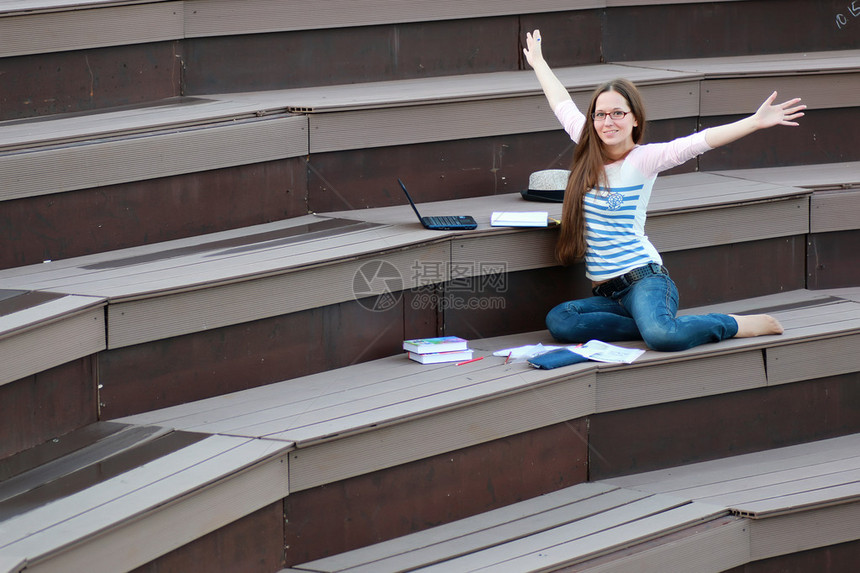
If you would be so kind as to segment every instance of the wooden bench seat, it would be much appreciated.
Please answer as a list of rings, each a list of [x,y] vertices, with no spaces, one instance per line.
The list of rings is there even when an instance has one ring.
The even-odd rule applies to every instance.
[[[786,185],[819,191],[829,191],[853,189],[860,188],[860,162],[842,162],[817,165],[788,166],[773,168],[765,168],[742,170],[728,170],[716,172],[723,175],[762,182]]]
[[[816,191],[812,196],[810,208],[810,233],[821,233],[856,229],[856,214],[860,208],[860,162],[844,162],[832,164],[812,166],[794,166],[782,168],[765,168],[753,170],[734,170],[718,172],[723,175],[775,184],[786,184]]]
[[[115,420],[88,445],[85,437],[44,456],[28,452],[0,469],[9,476],[0,495],[19,507],[0,522],[4,555],[37,571],[39,566],[92,567],[93,556],[132,546],[142,534],[148,539],[145,552],[123,551],[122,567],[133,568],[243,516],[298,492],[549,425],[600,413],[759,388],[860,371],[857,353],[847,352],[860,338],[860,295],[852,289],[832,292],[795,292],[736,302],[731,310],[770,310],[786,325],[785,335],[726,341],[679,353],[647,352],[630,366],[589,362],[544,372],[491,355],[493,351],[523,343],[552,343],[545,331],[470,342],[481,360],[467,365],[421,365],[399,355],[328,372]],[[558,550],[562,560],[601,558],[634,539],[641,543],[706,522],[718,540],[733,539],[747,529],[731,526],[728,508],[669,493],[630,496],[613,484],[584,487],[545,499],[567,499],[541,508],[521,520],[501,511],[499,520],[466,541],[464,560],[511,558],[542,561]],[[45,501],[44,481],[57,481],[57,491],[79,470],[159,441],[172,439],[174,445],[139,466],[128,459],[115,476]],[[515,531],[526,524],[541,524],[539,537],[555,549],[549,553],[522,550],[532,544]],[[608,505],[582,513],[576,522],[562,506],[578,511],[605,494]],[[503,543],[512,553],[479,550],[482,543]],[[95,560],[113,570],[121,565],[107,558]],[[445,546],[461,547],[459,540],[452,538]],[[22,505],[22,495],[33,499]]]
[[[110,428],[84,429],[89,435],[78,440],[75,434],[56,440],[63,452],[48,452],[43,462],[0,482],[0,552],[4,559],[0,571],[79,571],[106,572],[131,570],[283,498],[288,493],[286,463],[289,444],[274,441],[187,434],[161,429],[105,424]],[[18,461],[14,458],[3,462],[3,470]],[[22,455],[38,459],[39,453],[27,452]],[[75,443],[76,450],[65,447],[65,442]],[[40,449],[51,449],[54,444],[48,444]]]
[[[858,454],[859,434],[592,483],[583,484],[396,539],[294,566],[286,571],[323,573],[427,571],[464,572],[501,570],[523,572],[561,570],[590,572],[683,570],[715,573],[762,559],[860,539],[857,516],[860,512],[860,458]]]
[[[763,99],[762,95],[775,90],[784,96],[799,94],[811,109],[854,107],[847,96],[858,88],[860,77],[855,74],[860,68],[857,50],[813,52],[800,54],[773,54],[719,58],[681,59],[653,61],[624,62],[629,66],[702,74],[700,115],[704,117],[749,113],[750,109],[756,109]],[[816,81],[810,82],[812,74],[819,76]],[[827,89],[828,84],[834,89]]]
[[[136,43],[177,40],[188,38],[334,28],[495,16],[536,12],[564,11],[605,7],[606,1],[583,0],[573,3],[556,0],[544,0],[527,7],[512,1],[492,2],[485,0],[471,0],[454,3],[444,9],[422,3],[347,1],[330,2],[325,9],[297,4],[286,5],[268,0],[251,0],[238,14],[230,2],[205,0],[151,1],[127,0],[44,0],[23,3],[15,0],[3,0],[0,6],[0,57],[99,47],[121,46]],[[112,26],[103,26],[106,19],[112,22]]]
[[[491,211],[544,209],[557,218],[561,205],[525,202],[517,193],[444,202],[426,203],[417,198],[425,216],[463,212],[476,216],[480,228],[464,233],[423,230],[408,206],[309,215],[270,224],[0,271],[0,282],[8,291],[65,294],[65,301],[94,302],[92,321],[96,339],[82,329],[79,337],[63,335],[52,353],[40,352],[41,344],[26,344],[27,352],[19,351],[21,341],[37,336],[33,321],[51,322],[51,329],[59,327],[52,310],[30,310],[30,319],[14,310],[0,318],[4,329],[0,349],[9,349],[4,385],[72,359],[98,355],[98,364],[80,371],[99,383],[103,411],[125,415],[238,389],[235,384],[253,385],[274,382],[389,354],[396,349],[396,342],[414,332],[408,325],[411,316],[420,316],[405,298],[422,289],[450,282],[452,278],[489,277],[503,269],[506,278],[559,270],[552,255],[555,230],[490,228]],[[740,177],[719,173],[692,173],[660,178],[655,189],[647,232],[652,241],[669,256],[716,248],[737,249],[745,245],[767,250],[778,278],[746,296],[773,292],[778,287],[793,290],[807,285],[804,246],[810,232],[810,204],[818,204],[818,191],[757,180],[752,172]],[[146,362],[163,356],[164,345],[182,344],[184,336],[203,336],[244,325],[255,329],[255,321],[308,320],[302,314],[346,304],[358,309],[359,305],[389,291],[402,298],[408,317],[377,314],[379,328],[394,328],[392,336],[375,346],[373,355],[365,357],[362,348],[294,372],[290,370],[293,348],[269,357],[279,366],[257,378],[239,381],[232,373],[217,392],[209,384],[165,382],[169,395],[183,387],[181,399],[150,390],[152,381],[139,379],[136,353],[154,352]],[[361,291],[354,282],[364,264],[389,263],[401,280],[394,286],[378,282]],[[831,192],[843,208],[831,209],[830,225],[856,233],[856,221],[850,217],[850,189]],[[856,163],[841,171],[847,182],[856,180]],[[548,294],[546,302],[536,301],[538,317],[553,303]],[[512,332],[488,325],[483,336]],[[367,329],[363,339],[376,343],[379,331]],[[420,274],[423,265],[440,271],[434,276]],[[446,314],[449,325],[459,316],[452,310]],[[81,351],[80,343],[92,339],[94,344]],[[441,288],[432,292],[436,300],[445,295]],[[133,354],[109,353],[133,347]],[[133,381],[126,394],[115,394]],[[532,330],[541,326],[536,324],[515,330]],[[22,320],[30,326],[23,330],[17,327]],[[424,313],[419,320],[436,320]]]
[[[559,126],[547,106],[532,71],[513,71],[430,78],[169,99],[153,105],[31,120],[19,120],[0,124],[0,176],[16,184],[5,186],[0,199],[20,198],[326,152],[557,130]],[[766,65],[751,66],[747,57],[723,58],[673,67],[673,62],[589,65],[556,70],[581,106],[586,105],[592,88],[603,81],[623,75],[640,84],[651,120],[751,112],[761,101],[761,86],[744,88],[745,97],[738,96],[739,87],[758,80],[775,86],[773,74],[789,74],[812,109],[854,106],[857,77],[857,51],[842,51],[812,60],[805,53],[769,57]],[[714,96],[719,101],[732,100],[733,109],[705,109],[699,93],[712,93],[708,70],[715,68],[731,80],[732,97]],[[99,170],[80,167],[99,163]],[[844,80],[834,84],[833,75]]]
[[[358,149],[559,129],[545,102],[532,72],[519,71],[263,92],[211,95],[194,98],[176,98],[151,106],[0,123],[0,176],[16,184],[5,186],[0,198],[4,200],[87,188],[339,150]],[[637,72],[608,64],[559,71],[583,101],[596,84],[626,72],[642,83],[644,92],[653,104],[653,119],[698,116],[698,75],[645,69]],[[80,167],[95,163],[101,166],[98,170]]]
[[[0,179],[8,183],[0,190],[0,203],[26,247],[0,253],[0,265],[8,267],[108,250],[254,224],[309,213],[391,205],[397,196],[381,191],[385,180],[426,174],[427,161],[438,161],[438,146],[449,147],[457,161],[436,166],[450,183],[444,187],[428,186],[425,177],[411,187],[433,200],[517,191],[527,183],[528,173],[568,155],[570,143],[560,130],[531,71],[520,70],[316,87],[164,98],[148,104],[0,123]],[[592,89],[601,82],[624,74],[640,84],[654,126],[676,136],[693,131],[703,116],[702,91],[712,81],[705,72],[608,63],[558,68],[558,73],[580,105],[585,105]],[[810,93],[809,109],[852,114],[856,73],[845,54],[815,61],[821,69],[813,70],[803,54],[786,54],[773,65],[780,73],[795,65],[791,80],[803,95]],[[771,164],[738,147],[731,156],[705,154],[705,169]],[[828,160],[827,149],[817,148],[816,155],[800,154],[795,141],[773,141],[775,149],[785,145],[785,162],[805,163]],[[737,111],[752,112],[761,97],[761,85],[741,90]],[[493,152],[480,153],[480,145],[514,150],[517,157],[497,173]],[[740,59],[733,81],[742,87],[761,78],[745,72],[750,64]],[[87,233],[73,233],[72,225],[57,212],[81,212],[78,225],[88,228]],[[20,222],[25,215],[37,217],[49,231],[43,234]],[[373,173],[354,172],[356,165],[388,165]],[[732,69],[734,59],[721,59],[720,69]],[[184,219],[178,213],[187,209],[198,214]],[[375,158],[390,151],[394,156],[382,162]],[[472,154],[459,151],[459,146],[472,148]],[[855,159],[848,151],[840,157]]]
[[[0,47],[0,57],[65,50],[73,50],[188,38],[393,24],[538,13],[604,8],[615,5],[611,0],[578,0],[574,2],[555,0],[542,0],[527,6],[511,1],[466,0],[441,7],[424,3],[382,2],[340,0],[328,3],[325,9],[297,4],[286,5],[272,0],[252,0],[238,13],[228,0],[141,1],[137,0],[46,0],[22,2],[14,0],[0,2]],[[624,5],[664,4],[651,0],[628,1]],[[676,4],[695,0],[672,0]],[[100,25],[110,19],[112,26]]]
[[[671,496],[637,494],[631,490],[607,488],[598,484],[582,484],[471,518],[378,545],[300,565],[289,571],[370,573],[395,573],[414,570],[421,571],[458,572],[491,570],[534,571],[558,558],[553,553],[572,554],[583,560],[617,548],[618,544],[630,544],[629,538],[644,541],[667,532],[700,524],[728,514],[724,508],[695,503]]]
[[[369,259],[382,257],[399,270],[404,291],[419,285],[413,268],[422,261],[437,262],[445,270],[436,282],[448,280],[451,262],[496,253],[508,272],[554,266],[551,245],[555,234],[550,230],[515,230],[488,226],[492,210],[548,210],[552,217],[560,216],[560,204],[537,204],[524,201],[516,194],[421,204],[422,215],[468,212],[479,220],[479,229],[465,233],[429,231],[421,228],[409,206],[305,216],[250,228],[0,271],[5,288],[56,292],[108,299],[109,349],[297,311],[354,299],[352,281],[358,268]],[[808,231],[808,190],[701,173],[664,177],[655,188],[649,234],[659,249],[666,251],[787,236],[805,235]],[[265,296],[274,292],[292,293],[286,297]],[[304,285],[316,285],[312,291]]]
[[[106,302],[103,298],[34,291],[0,290],[0,365],[0,385],[8,383],[97,352],[106,349],[106,336],[103,319]],[[45,352],[44,348],[50,348],[51,352]]]
[[[307,154],[307,123],[305,118],[286,115],[250,120],[241,109],[230,108],[238,115],[226,118],[210,115],[204,119],[195,119],[195,114],[180,114],[186,119],[174,119],[169,112],[155,107],[136,114],[121,112],[108,113],[104,124],[88,117],[68,121],[60,119],[39,123],[59,137],[76,139],[77,144],[56,140],[47,146],[33,138],[22,140],[13,134],[19,130],[15,127],[0,127],[0,134],[5,134],[6,145],[18,149],[0,150],[0,172],[11,184],[4,186],[0,200],[9,200],[90,188],[302,156]],[[46,132],[22,124],[25,131],[35,136]],[[186,121],[206,121],[205,125],[198,127],[182,125]],[[108,131],[100,134],[88,128],[81,130],[81,123]],[[64,122],[73,124],[67,129],[61,126]],[[200,108],[212,111],[213,105]],[[58,131],[54,132],[54,122],[58,123]]]
[[[677,353],[647,352],[632,365],[615,365],[590,362],[547,371],[533,369],[524,364],[504,364],[505,358],[491,356],[496,351],[525,344],[554,344],[545,331],[474,341],[470,345],[483,360],[467,365],[420,365],[398,356],[120,419],[122,423],[167,426],[185,431],[282,440],[296,445],[290,461],[291,491],[297,491],[524,431],[592,414],[764,387],[860,371],[857,355],[847,351],[860,341],[860,305],[823,293],[801,292],[772,296],[733,305],[719,305],[722,311],[771,308],[787,329],[785,335],[730,340]]]
[[[860,539],[859,515],[860,511],[860,452],[860,434],[848,436],[676,468],[608,480],[604,483],[651,493],[658,491],[703,503],[727,507],[733,514],[749,519],[751,562],[788,552],[793,552]]]

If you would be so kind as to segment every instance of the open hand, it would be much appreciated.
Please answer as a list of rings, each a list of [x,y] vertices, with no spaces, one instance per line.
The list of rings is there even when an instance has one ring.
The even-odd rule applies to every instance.
[[[530,66],[534,67],[536,62],[543,60],[541,45],[541,38],[539,30],[536,30],[532,33],[526,33],[526,48],[522,49],[527,61]]]
[[[753,116],[757,123],[759,128],[766,128],[778,125],[793,126],[799,125],[795,120],[803,116],[802,110],[806,109],[807,105],[799,104],[802,98],[795,98],[776,105],[773,103],[778,95],[775,90],[760,107]]]

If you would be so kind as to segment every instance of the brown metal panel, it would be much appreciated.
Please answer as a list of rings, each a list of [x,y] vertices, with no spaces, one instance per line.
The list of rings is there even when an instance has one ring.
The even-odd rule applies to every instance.
[[[620,7],[607,9],[603,44],[606,61],[613,61],[673,58],[682,55],[687,58],[850,49],[856,48],[856,31],[852,32],[850,24],[840,30],[835,22],[837,14],[847,14],[847,4],[841,0],[828,0],[812,2],[805,0],[787,0],[779,3],[779,10],[775,11],[773,2],[768,0],[752,0],[740,2],[716,2],[692,4],[664,4],[655,2],[652,6]]]
[[[509,70],[516,70],[520,54],[517,48],[518,21],[515,16],[503,17],[263,34],[189,39],[184,48],[187,55],[187,94],[223,93],[339,84]]]
[[[285,3],[280,0],[256,0],[245,2],[241,10],[237,10],[233,0],[188,0],[186,11],[186,37],[210,36],[259,33],[277,31],[354,27],[409,22],[424,22],[521,14],[525,12],[547,12],[597,8],[605,5],[605,0],[537,0],[525,5],[515,0],[445,0],[431,3],[425,2],[341,0],[330,0],[324,3],[300,2]]]
[[[306,214],[305,194],[306,184],[305,157],[116,185],[100,188],[0,202],[0,268],[8,268],[169,240],[269,222]]]
[[[843,375],[790,384],[595,415],[590,418],[590,480],[597,480],[746,453],[854,433],[860,430],[860,373]]]
[[[585,278],[583,265],[579,264],[569,267],[557,267],[516,272],[505,275],[492,275],[452,281],[447,284],[447,294],[443,300],[445,332],[467,338],[484,338],[546,329],[545,316],[552,307],[567,300],[590,296],[590,282]]]
[[[284,515],[283,503],[279,501],[235,521],[213,532],[133,570],[132,573],[186,573],[192,571],[204,571],[214,573],[270,573],[280,570],[284,565]]]
[[[543,38],[552,45],[545,54],[549,64],[555,68],[604,62],[602,50],[602,39],[604,20],[604,10],[580,10],[568,12],[559,12],[540,14],[525,14],[520,17],[519,41],[521,49],[524,45],[526,32],[539,29]],[[521,69],[529,69],[520,51]]]
[[[707,152],[699,158],[700,168],[706,171],[818,164],[860,160],[860,107],[837,109],[817,109],[808,111],[800,121],[800,127],[776,127],[753,134],[729,145]],[[744,116],[702,117],[701,129],[736,121]],[[790,98],[795,94],[780,94]],[[770,94],[763,94],[763,98]]]
[[[142,103],[180,95],[180,84],[183,65],[179,42],[160,42],[147,44],[23,56],[0,59],[0,75],[3,79],[0,95],[0,121],[43,116],[52,114],[88,111],[108,107]]]
[[[403,299],[386,310],[376,311],[368,309],[371,303],[364,299],[291,314],[103,352],[99,356],[101,418],[111,419],[262,385],[395,354],[401,351],[403,336]]]
[[[0,437],[0,457],[5,457],[24,450],[97,421],[96,393],[97,377],[94,357],[85,357],[80,359],[5,385],[0,386]]]
[[[404,302],[404,339],[426,338],[443,335],[443,313],[436,303],[438,299],[440,286],[435,284],[409,290],[403,292]]]
[[[322,213],[344,210],[405,204],[406,200],[395,179],[402,178],[417,203],[518,192],[528,187],[529,174],[542,169],[569,168],[574,146],[568,135],[559,127],[557,131],[356,150],[312,155],[308,163],[308,207],[310,211]],[[647,141],[663,141],[695,132],[695,119],[684,118],[649,123],[646,134]],[[679,173],[695,169],[695,162],[689,162],[670,173]]]
[[[681,308],[687,308],[784,292],[805,288],[805,236],[795,236],[734,244],[700,249],[676,251],[664,255],[664,263],[679,289]]]
[[[586,481],[587,426],[583,418],[478,445],[292,494],[285,499],[287,565],[294,565],[421,530]]]
[[[817,233],[809,235],[808,258],[807,264],[808,274],[808,288],[813,289],[838,288],[855,286],[860,285],[860,229],[826,233]]]
[[[398,176],[404,181],[416,203],[485,195],[517,192],[526,187],[530,172],[546,168],[567,168],[573,147],[565,132],[557,132],[419,144],[312,155],[309,162],[308,185],[309,208],[313,213],[406,204],[406,200],[397,183]]]

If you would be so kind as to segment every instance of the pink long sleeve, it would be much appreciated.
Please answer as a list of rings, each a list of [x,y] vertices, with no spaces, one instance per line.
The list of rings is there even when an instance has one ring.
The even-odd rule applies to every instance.
[[[713,149],[707,144],[704,130],[669,142],[649,144],[638,146],[628,155],[627,160],[631,162],[646,176],[655,176],[661,172],[684,163],[707,151]]]
[[[625,161],[632,162],[645,176],[654,176],[661,172],[681,164],[703,153],[712,149],[706,142],[705,137],[706,130],[668,142],[649,144],[637,146],[628,156]],[[581,134],[586,122],[586,117],[570,99],[558,104],[554,112],[559,121],[574,142],[579,142]]]
[[[585,124],[585,116],[576,106],[572,100],[566,100],[561,103],[553,110],[558,120],[574,142],[579,142],[583,128]]]

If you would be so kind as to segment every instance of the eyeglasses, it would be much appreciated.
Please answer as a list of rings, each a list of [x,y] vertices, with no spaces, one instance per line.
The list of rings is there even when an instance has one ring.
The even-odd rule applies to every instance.
[[[629,111],[614,110],[608,113],[602,112],[596,112],[591,115],[593,120],[598,121],[605,121],[607,116],[616,121],[623,119],[628,113],[633,113]]]

